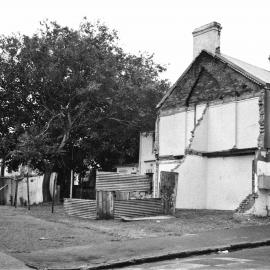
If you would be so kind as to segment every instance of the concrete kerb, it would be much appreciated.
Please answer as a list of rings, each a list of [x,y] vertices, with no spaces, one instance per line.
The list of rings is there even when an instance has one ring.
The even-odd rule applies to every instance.
[[[154,254],[149,256],[133,257],[133,258],[116,261],[112,261],[108,263],[99,264],[94,266],[84,266],[72,268],[52,268],[40,267],[25,263],[27,264],[25,265],[33,269],[40,270],[96,270],[107,269],[120,268],[128,266],[136,265],[167,260],[181,258],[185,258],[193,256],[205,255],[218,252],[227,250],[229,251],[233,251],[250,248],[254,248],[262,246],[266,246],[270,245],[270,238],[263,241],[245,242],[241,242],[236,244],[219,246],[211,247],[206,247],[198,249],[187,250],[176,252],[178,251],[164,254]]]

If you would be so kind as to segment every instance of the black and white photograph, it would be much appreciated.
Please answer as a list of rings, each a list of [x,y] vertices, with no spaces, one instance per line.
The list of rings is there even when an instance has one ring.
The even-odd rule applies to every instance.
[[[134,270],[163,270],[270,269],[270,2],[266,0],[191,0],[187,1],[173,0],[18,0],[8,1],[0,0],[0,250],[0,270],[99,270],[103,269]]]

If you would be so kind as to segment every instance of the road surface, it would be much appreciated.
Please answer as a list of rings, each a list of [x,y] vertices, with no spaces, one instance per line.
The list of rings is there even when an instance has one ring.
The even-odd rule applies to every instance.
[[[263,247],[248,249],[241,250],[229,253],[224,253],[199,256],[183,259],[177,259],[152,263],[145,264],[121,268],[123,270],[165,270],[178,269],[184,270],[197,269],[201,270],[222,269],[231,269],[229,270],[238,269],[270,269],[270,246],[266,246],[268,247]]]

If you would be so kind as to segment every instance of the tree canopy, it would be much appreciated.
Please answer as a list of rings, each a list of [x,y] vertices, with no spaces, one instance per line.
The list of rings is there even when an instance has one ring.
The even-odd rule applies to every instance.
[[[92,24],[85,19],[77,30],[61,26],[55,22],[44,21],[39,30],[32,36],[20,35],[2,36],[0,42],[0,111],[1,115],[0,132],[0,156],[11,169],[15,169],[19,164],[26,163],[42,172],[70,168],[79,172],[85,170],[88,165],[97,165],[106,170],[112,169],[116,164],[136,162],[138,158],[139,131],[154,130],[155,116],[155,107],[168,87],[168,81],[159,79],[159,74],[165,70],[161,65],[154,63],[153,56],[142,54],[137,56],[127,53],[119,46],[117,33],[100,23]]]

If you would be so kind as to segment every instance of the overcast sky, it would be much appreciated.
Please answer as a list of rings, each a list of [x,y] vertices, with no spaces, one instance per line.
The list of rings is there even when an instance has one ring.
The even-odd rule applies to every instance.
[[[27,34],[33,33],[39,26],[39,21],[44,19],[55,20],[62,25],[66,25],[77,28],[85,15],[90,21],[100,20],[110,27],[118,31],[121,43],[125,50],[132,53],[143,51],[155,54],[156,61],[167,65],[168,70],[163,77],[169,79],[173,84],[192,60],[192,31],[197,27],[213,21],[220,22],[223,28],[221,35],[221,52],[261,67],[270,70],[270,63],[268,59],[270,52],[270,0],[264,0],[189,0],[183,1],[177,0],[75,0],[0,0],[1,15],[0,20],[0,34],[9,34],[13,32],[19,32]]]

